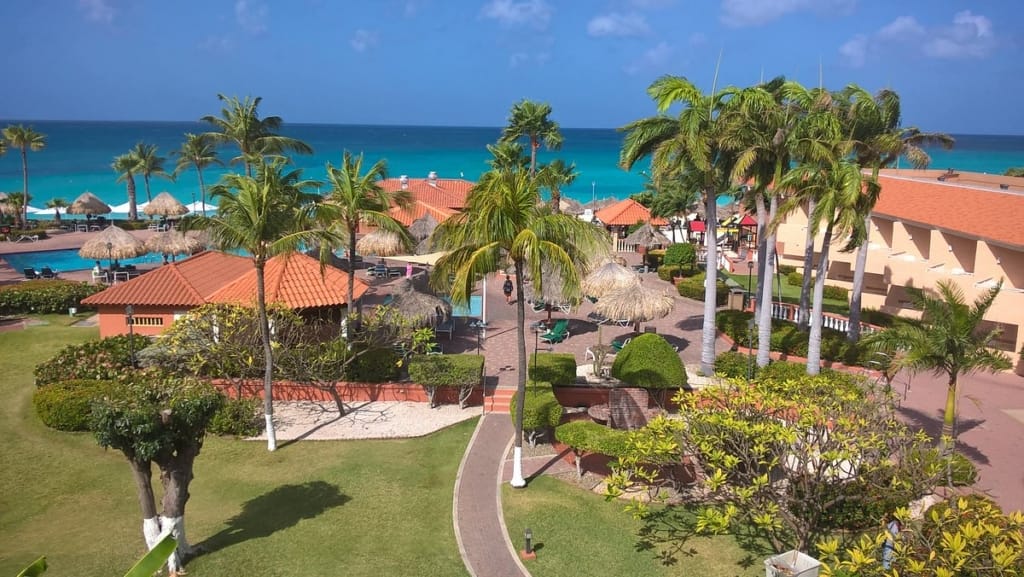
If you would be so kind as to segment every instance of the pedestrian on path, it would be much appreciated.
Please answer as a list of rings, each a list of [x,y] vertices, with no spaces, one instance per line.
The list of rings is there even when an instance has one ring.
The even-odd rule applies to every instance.
[[[512,304],[513,283],[509,275],[506,275],[505,280],[503,286],[503,293],[506,299],[507,304]]]

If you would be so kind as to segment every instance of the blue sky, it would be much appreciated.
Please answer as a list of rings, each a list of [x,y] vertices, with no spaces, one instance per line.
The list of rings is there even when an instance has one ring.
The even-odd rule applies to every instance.
[[[816,85],[820,61],[826,86],[835,89],[853,81],[872,91],[891,86],[903,96],[904,124],[955,133],[1024,134],[1024,107],[1019,96],[1024,88],[1024,18],[1016,0],[280,0],[6,0],[0,4],[0,22],[5,22],[2,57],[5,90],[0,90],[0,117],[29,119],[138,120],[192,120],[219,109],[215,93],[263,96],[263,114],[277,114],[292,122],[485,126],[502,126],[512,103],[524,97],[552,103],[555,118],[565,127],[615,127],[655,111],[644,90],[658,75],[684,75],[707,90],[712,86],[715,64],[722,53],[720,84],[747,85],[777,75]]]

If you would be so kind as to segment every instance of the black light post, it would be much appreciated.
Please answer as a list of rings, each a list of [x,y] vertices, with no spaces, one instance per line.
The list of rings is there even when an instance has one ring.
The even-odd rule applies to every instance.
[[[752,278],[754,263],[751,259],[747,261],[748,272],[748,276],[747,305],[743,308],[748,308],[750,305],[751,292],[752,282]]]
[[[535,347],[533,363],[533,370],[534,368],[533,374],[536,375],[537,369],[537,361],[539,346],[539,336],[541,331],[538,326],[538,328],[534,329],[535,335]]]
[[[127,305],[125,309],[126,320],[129,332],[129,342],[130,364],[133,369],[136,368],[134,345],[134,337],[133,328],[134,320],[133,318],[134,310],[132,305]]]
[[[526,528],[524,532],[524,545],[525,552],[528,556],[533,553],[533,536],[532,532],[530,528]]]

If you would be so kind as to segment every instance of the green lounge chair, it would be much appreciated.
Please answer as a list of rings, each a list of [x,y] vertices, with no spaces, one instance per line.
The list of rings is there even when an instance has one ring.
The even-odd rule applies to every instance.
[[[559,319],[555,324],[552,329],[543,335],[539,336],[540,340],[550,344],[558,343],[564,341],[569,335],[568,327],[569,323],[569,319]]]
[[[621,351],[623,347],[631,341],[631,338],[627,338],[622,341],[614,340],[610,343],[614,353],[617,353]]]

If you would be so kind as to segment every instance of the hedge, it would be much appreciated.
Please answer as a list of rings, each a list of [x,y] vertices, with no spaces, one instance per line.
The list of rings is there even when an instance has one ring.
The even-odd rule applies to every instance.
[[[360,355],[347,366],[345,372],[345,379],[353,382],[376,383],[391,382],[398,378],[400,373],[400,367],[399,362],[402,356],[392,348],[379,348],[366,351]]]
[[[843,301],[848,300],[848,289],[841,287],[825,284],[822,298],[833,300],[839,300]],[[802,286],[803,278],[803,274],[793,271],[786,274],[787,282],[790,286]]]
[[[679,264],[671,264],[669,265],[663,265],[658,268],[657,273],[660,280],[670,282],[675,278],[681,276],[682,268]]]
[[[591,421],[581,420],[562,424],[555,429],[555,439],[571,448],[574,452],[578,478],[583,476],[582,457],[585,453],[596,453],[616,458],[628,453],[629,431],[612,429],[606,426]]]
[[[751,368],[751,360],[749,355],[733,351],[727,351],[718,355],[715,360],[714,369],[716,375],[726,378],[746,378]],[[757,367],[754,367],[755,372]]]
[[[692,268],[696,262],[696,249],[691,243],[678,243],[668,246],[665,251],[664,265],[676,265],[680,267],[687,267]]]
[[[435,401],[435,395],[438,387],[450,387],[459,389],[459,405],[464,408],[474,387],[481,383],[484,366],[484,357],[476,354],[449,354],[447,355],[417,355],[410,358],[408,362],[408,370],[411,379],[425,388],[432,407],[436,406]]]
[[[562,386],[571,385],[576,382],[576,359],[573,354],[559,353],[536,353],[529,359],[528,370],[528,379],[536,381],[549,383],[553,386]]]
[[[523,421],[523,429],[527,434],[527,440],[531,446],[535,446],[538,439],[546,435],[548,431],[559,425],[563,414],[563,408],[555,396],[549,382],[534,383],[526,390]],[[518,403],[518,394],[511,399],[510,406],[510,415],[515,419]]]
[[[662,336],[652,333],[644,333],[634,338],[622,348],[615,358],[611,371],[613,377],[631,385],[647,388],[684,388],[687,384],[686,371],[677,351]]]
[[[7,315],[42,314],[67,313],[69,308],[74,307],[87,310],[91,307],[82,307],[81,300],[104,289],[105,287],[83,282],[43,279],[29,281],[0,287],[0,314]]]
[[[58,382],[79,379],[106,380],[122,380],[132,375],[130,351],[132,341],[128,335],[119,335],[98,340],[66,346],[50,359],[36,366],[34,371],[36,384],[40,386]],[[137,352],[149,344],[149,338],[135,335],[134,340],[134,347]]]
[[[830,361],[838,361],[848,365],[865,366],[871,351],[862,348],[856,343],[847,342],[845,333],[826,328],[822,328],[821,358]],[[770,350],[793,356],[806,357],[809,338],[808,333],[800,331],[795,324],[773,318]],[[747,321],[752,317],[752,313],[744,311],[719,311],[716,316],[716,326],[719,331],[726,334],[739,345],[758,347],[758,336],[756,326],[752,334],[748,330]]]
[[[680,296],[697,300],[703,302],[705,297],[705,289],[704,285],[706,277],[706,272],[701,272],[690,277],[685,278],[677,283],[677,290]],[[728,300],[729,288],[722,280],[719,280],[716,287],[716,306],[724,306]]]
[[[33,404],[36,412],[42,422],[48,427],[62,431],[89,431],[92,402],[114,385],[110,381],[81,379],[56,383],[36,389],[33,396]]]

